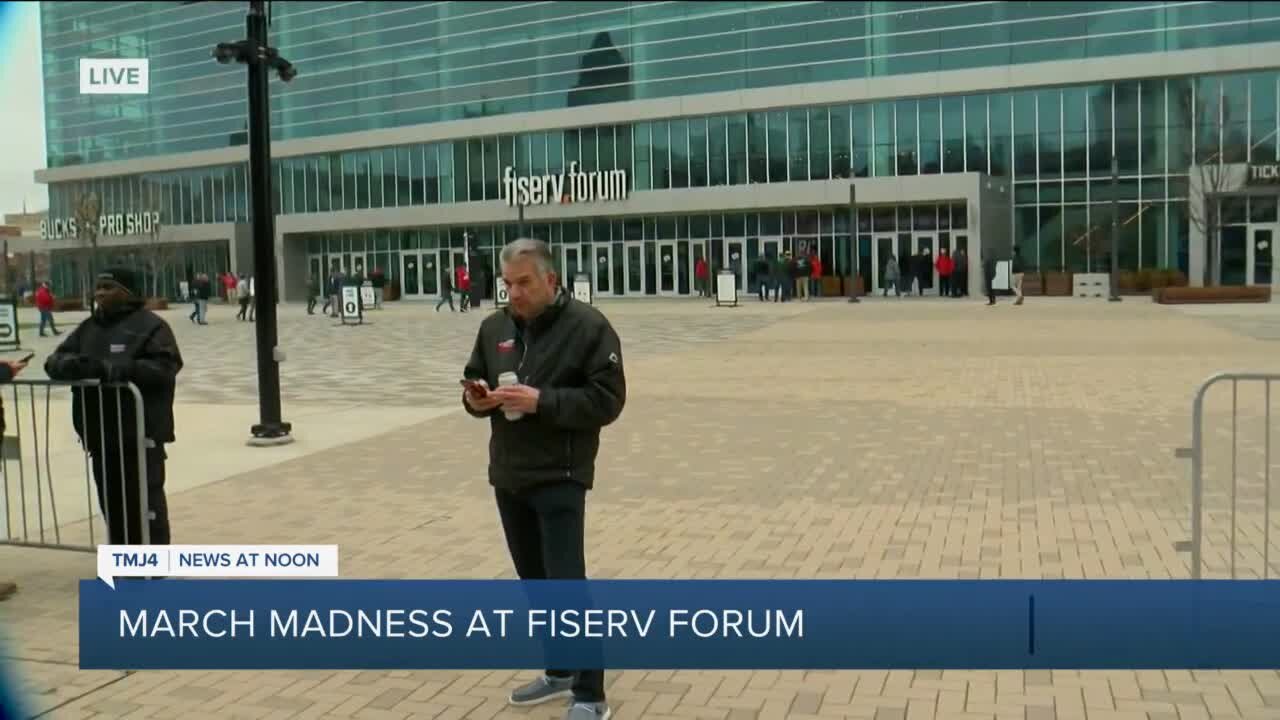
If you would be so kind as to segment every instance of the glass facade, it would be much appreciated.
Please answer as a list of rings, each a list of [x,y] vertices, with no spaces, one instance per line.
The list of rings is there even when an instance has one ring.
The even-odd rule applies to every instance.
[[[83,249],[53,250],[50,255],[50,282],[55,295],[69,298],[76,297],[85,298],[91,293],[95,283],[89,272],[109,265],[130,267],[139,272],[146,293],[150,296],[177,299],[180,295],[180,283],[202,272],[214,277],[231,269],[229,243],[225,240],[213,240],[166,246],[153,244],[144,246],[102,248],[95,263]]]
[[[598,295],[687,295],[694,291],[693,268],[699,258],[705,258],[713,271],[724,267],[736,271],[742,291],[756,293],[763,279],[757,262],[781,256],[785,252],[818,252],[829,294],[844,294],[840,278],[860,274],[867,288],[873,285],[872,239],[883,232],[898,237],[928,236],[936,248],[968,248],[968,211],[963,203],[861,209],[859,219],[859,257],[854,255],[847,207],[756,212],[604,218],[527,224],[525,233],[552,244],[559,273],[568,283],[578,271],[591,277]],[[517,224],[373,230],[347,233],[319,233],[300,236],[308,256],[308,274],[321,277],[335,265],[350,273],[365,274],[379,267],[410,297],[438,293],[438,275],[465,261],[484,269],[487,297],[492,297],[494,272],[502,245],[520,236]]]
[[[1236,75],[1171,78],[855,104],[813,106],[526,133],[275,159],[273,202],[281,215],[498,200],[502,168],[511,165],[518,174],[559,173],[575,161],[581,169],[627,169],[633,191],[865,177],[984,172],[1013,179],[1013,236],[1031,270],[1097,271],[1105,268],[1114,196],[1121,229],[1121,268],[1132,270],[1159,268],[1188,270],[1188,174],[1194,156],[1202,162],[1276,162],[1280,73],[1271,71]],[[107,213],[159,209],[166,224],[246,221],[249,213],[245,165],[56,184],[50,190],[52,217],[69,217],[79,194],[97,192]]]
[[[292,84],[273,82],[273,138],[289,139],[504,114],[794,84],[1274,41],[1280,17],[1280,2],[1249,2],[954,2],[573,2],[294,2],[273,4],[272,41],[300,70]],[[171,2],[141,4],[78,2],[41,3],[48,165],[52,167],[205,150],[247,143],[244,69],[218,64],[209,55],[214,44],[244,37],[243,4]],[[995,174],[1009,158],[1027,169],[1051,148],[1042,137],[1067,132],[1085,143],[1102,126],[1094,88],[1084,96],[998,98],[999,102],[906,100],[811,114],[809,108],[696,120],[672,120],[644,128],[655,155],[638,159],[656,187],[768,181],[775,177],[819,177],[849,163],[853,174],[891,175],[953,171],[959,165],[956,115],[991,114],[990,131],[981,146]],[[151,93],[138,96],[80,95],[77,60],[97,56],[150,58]],[[518,157],[615,156],[616,130],[611,136],[572,140],[567,134],[511,151]],[[452,148],[453,168],[458,158],[502,149],[499,137]],[[352,166],[357,207],[363,199],[357,179],[387,169],[386,157]],[[493,185],[456,180],[450,198],[485,196]],[[841,133],[823,133],[846,122],[865,133],[856,144]],[[1141,133],[1141,127],[1116,124],[1104,132]],[[1096,119],[1094,125],[1078,130],[1080,112]],[[1037,172],[1066,173],[1059,167],[1036,164]],[[707,144],[707,152],[689,154],[680,149]],[[805,146],[790,141],[802,128]],[[770,148],[763,156],[748,150],[758,145]]]

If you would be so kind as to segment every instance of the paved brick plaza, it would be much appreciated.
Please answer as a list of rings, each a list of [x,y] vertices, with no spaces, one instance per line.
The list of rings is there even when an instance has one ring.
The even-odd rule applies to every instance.
[[[1188,557],[1173,546],[1188,537],[1188,468],[1171,451],[1188,443],[1191,394],[1200,381],[1219,369],[1277,371],[1280,306],[1176,310],[1143,301],[1029,300],[1025,307],[931,300],[758,304],[750,298],[743,308],[717,310],[695,301],[618,302],[604,306],[623,337],[631,396],[623,419],[604,436],[598,486],[589,504],[589,563],[595,577],[1180,578],[1189,574]],[[395,427],[357,446],[338,447],[171,496],[176,543],[338,543],[344,575],[352,577],[505,577],[512,574],[483,472],[486,426],[456,412],[419,425]],[[364,672],[78,672],[75,580],[95,574],[90,555],[0,547],[0,564],[22,589],[0,607],[6,643],[40,710],[55,718],[558,718],[560,706],[516,711],[504,706],[506,689],[526,672]],[[1280,673],[1102,672],[902,672],[622,672],[608,675],[617,718],[999,718],[1112,720],[1280,717]],[[342,328],[291,305],[281,311],[287,408],[341,399],[370,404],[454,405],[457,379],[480,318],[400,305],[374,315],[368,328]],[[232,310],[214,307],[211,327],[197,328],[171,313],[189,364],[180,381],[179,402],[253,402],[255,383],[250,327],[231,320]],[[237,447],[201,448],[190,428],[180,428],[174,455],[270,452]],[[1261,571],[1257,546],[1246,546],[1240,562]],[[1241,411],[1250,419],[1259,408],[1241,388]],[[1210,494],[1210,505],[1220,519],[1221,494]],[[1223,421],[1217,401],[1210,422]]]

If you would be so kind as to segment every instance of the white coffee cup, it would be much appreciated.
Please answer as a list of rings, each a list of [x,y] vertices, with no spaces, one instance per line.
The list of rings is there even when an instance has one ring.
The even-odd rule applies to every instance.
[[[509,371],[501,373],[498,377],[498,383],[499,387],[508,386],[519,384],[518,375],[514,372]],[[523,413],[516,411],[504,411],[505,418],[509,421],[517,421],[523,417]]]

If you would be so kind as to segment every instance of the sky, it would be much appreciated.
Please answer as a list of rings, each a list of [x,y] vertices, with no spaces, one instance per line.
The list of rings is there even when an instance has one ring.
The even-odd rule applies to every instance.
[[[37,2],[0,0],[0,128],[4,129],[0,137],[0,214],[22,212],[24,199],[29,211],[43,210],[48,206],[47,187],[34,181],[34,171],[45,166],[45,145],[43,88],[40,58],[39,6]]]

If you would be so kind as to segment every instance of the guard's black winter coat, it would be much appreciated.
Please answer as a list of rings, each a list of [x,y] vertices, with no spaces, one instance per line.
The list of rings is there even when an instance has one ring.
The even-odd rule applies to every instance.
[[[158,444],[174,442],[173,404],[176,376],[184,365],[171,327],[162,319],[136,302],[107,314],[96,313],[78,326],[46,361],[45,370],[51,379],[63,381],[94,379],[110,382],[133,382],[143,395],[145,436]],[[118,390],[102,390],[100,405],[97,389],[73,388],[73,424],[88,448],[99,450],[104,433],[109,443],[136,442],[136,419],[132,398],[117,403]]]
[[[614,422],[624,409],[626,389],[620,340],[607,319],[595,307],[576,301],[562,290],[555,302],[527,326],[506,309],[490,314],[481,325],[472,354],[463,374],[467,379],[484,380],[494,389],[500,374],[515,371],[521,383],[539,389],[538,412],[513,422],[507,420],[500,409],[481,414],[466,408],[472,415],[491,418],[489,477],[491,485],[512,491],[546,483],[570,480],[592,488],[601,428]]]

